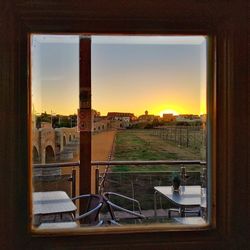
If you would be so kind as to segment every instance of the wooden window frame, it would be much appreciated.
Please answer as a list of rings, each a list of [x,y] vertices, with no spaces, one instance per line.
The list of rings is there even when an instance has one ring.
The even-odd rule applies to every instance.
[[[247,249],[250,206],[248,200],[250,174],[248,169],[249,145],[249,132],[248,127],[250,115],[248,105],[249,60],[248,49],[248,1],[244,0],[201,1],[189,0],[182,2],[171,0],[141,1],[120,1],[110,0],[105,6],[94,1],[89,3],[79,1],[73,2],[65,0],[58,2],[16,0],[10,3],[6,0],[1,9],[0,22],[1,48],[0,71],[5,89],[1,93],[1,100],[4,104],[2,129],[9,132],[4,135],[4,143],[1,147],[5,157],[1,157],[1,165],[5,166],[3,179],[0,183],[2,190],[8,190],[2,193],[2,198],[5,202],[1,206],[1,213],[5,215],[2,220],[1,230],[3,245],[7,249],[21,248],[26,249],[58,248],[69,249],[88,248],[125,249],[129,248],[150,249],[191,249],[195,248],[216,249]],[[102,232],[95,234],[88,233],[84,235],[64,233],[62,238],[55,234],[35,235],[29,230],[31,209],[30,197],[31,185],[31,174],[30,170],[31,162],[30,126],[31,122],[29,80],[29,35],[35,33],[83,33],[95,34],[137,34],[166,35],[171,34],[186,35],[208,35],[214,39],[216,55],[215,74],[210,74],[217,83],[211,93],[214,97],[210,108],[212,112],[212,137],[217,139],[212,141],[212,166],[216,168],[216,175],[212,176],[215,193],[213,210],[216,218],[216,225],[208,230],[188,230],[182,231],[174,230],[166,232],[153,228],[146,232],[132,230]],[[14,194],[14,199],[9,195]]]

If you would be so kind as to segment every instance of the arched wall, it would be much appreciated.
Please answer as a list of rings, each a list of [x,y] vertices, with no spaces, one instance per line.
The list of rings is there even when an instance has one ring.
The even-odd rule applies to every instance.
[[[33,145],[32,154],[32,159],[33,163],[39,163],[40,161],[40,157],[39,152],[36,146]]]
[[[34,130],[33,135],[33,146],[35,146],[37,150],[39,155],[39,159],[42,164],[46,164],[46,147],[51,146],[53,150],[54,154],[54,158],[56,159],[56,154],[57,154],[63,151],[65,145],[66,145],[75,138],[74,139],[79,137],[79,135],[76,129],[77,128],[59,128],[55,129],[51,128],[41,128],[38,130]]]
[[[47,145],[49,146],[46,146],[45,151],[45,163],[50,163],[55,162],[55,152],[52,146],[51,145]]]

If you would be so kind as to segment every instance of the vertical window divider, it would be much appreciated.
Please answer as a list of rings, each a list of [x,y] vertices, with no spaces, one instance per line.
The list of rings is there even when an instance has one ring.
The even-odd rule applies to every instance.
[[[79,89],[79,97],[78,124],[78,128],[80,135],[80,167],[79,171],[80,173],[79,184],[79,188],[80,194],[84,194],[91,193],[91,37],[81,36],[80,39],[80,56],[79,60],[80,66]],[[80,200],[80,213],[84,213],[84,201]]]

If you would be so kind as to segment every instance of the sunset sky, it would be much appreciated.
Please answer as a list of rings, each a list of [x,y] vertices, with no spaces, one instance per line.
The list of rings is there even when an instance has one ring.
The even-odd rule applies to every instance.
[[[92,36],[92,43],[92,108],[99,110],[103,116],[109,111],[118,112],[130,112],[141,116],[147,109],[150,114],[160,115],[164,113],[177,113],[182,114],[186,113],[201,114],[206,113],[206,39],[201,36],[184,37],[130,36]],[[79,36],[56,36],[32,35],[32,88],[33,106],[36,112],[67,114],[77,113],[79,90]]]

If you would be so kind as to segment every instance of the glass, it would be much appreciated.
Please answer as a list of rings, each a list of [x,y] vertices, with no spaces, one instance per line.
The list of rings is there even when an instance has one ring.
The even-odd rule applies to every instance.
[[[98,145],[103,145],[102,150],[103,156],[92,154],[92,160],[114,160],[119,162],[115,166],[106,165],[103,169],[99,168],[102,181],[101,191],[111,191],[121,193],[140,201],[143,209],[148,212],[152,209],[153,199],[152,195],[155,186],[172,186],[173,179],[179,177],[181,186],[177,191],[184,193],[185,185],[207,186],[205,182],[201,185],[203,169],[206,165],[201,165],[199,161],[206,162],[207,140],[206,122],[207,118],[206,110],[207,64],[207,44],[205,36],[92,36],[92,107],[95,108],[92,139],[92,152],[100,152]],[[152,164],[155,160],[174,161],[187,161],[196,160],[197,164]],[[170,201],[161,197],[159,201],[161,207],[166,211],[174,206]],[[135,161],[146,161],[147,163],[138,165],[134,164]],[[131,161],[130,163],[119,165],[120,161]],[[105,130],[99,125],[105,124]],[[103,144],[101,137],[105,138]]]
[[[92,36],[91,55],[92,100],[91,121],[92,158],[91,169],[91,189],[100,195],[110,191],[120,195],[109,200],[136,213],[139,201],[142,212],[151,215],[149,220],[140,219],[140,224],[177,223],[176,218],[189,213],[196,217],[201,215],[206,221],[207,207],[207,180],[206,176],[207,134],[206,94],[207,82],[207,42],[205,36]],[[69,199],[79,194],[80,185],[79,180],[79,134],[77,130],[77,113],[79,98],[79,36],[45,35],[33,35],[31,39],[32,109],[33,177],[33,189],[35,197],[39,197],[38,192],[55,191],[64,191]],[[159,186],[173,191],[173,178],[179,179],[178,197],[187,193],[199,197],[195,200],[194,209],[190,211],[175,203],[160,191],[154,200],[154,193]],[[101,212],[100,218],[107,222],[109,214],[106,206]],[[35,211],[34,213],[34,226],[39,224]],[[53,222],[54,217],[48,216],[44,221]],[[154,211],[157,216],[151,216],[155,207],[160,211]],[[186,186],[195,186],[194,192]],[[124,220],[124,225],[132,222]],[[119,202],[121,197],[126,200]],[[63,218],[56,217],[59,221]],[[119,213],[123,217],[124,213]]]
[[[201,187],[201,215],[206,221],[207,217],[207,189],[203,187]]]
[[[79,134],[76,129],[77,123],[77,116],[79,89],[79,36],[50,35],[31,35],[31,75],[32,103],[32,130],[33,166],[32,168],[33,196],[35,200],[41,192],[62,191],[69,197],[75,196],[78,192],[78,167],[66,163],[79,161]],[[43,221],[39,219],[37,203],[41,202],[40,197],[39,201],[33,200],[34,226],[39,222],[50,222],[55,220],[55,216],[50,215],[43,217]],[[46,204],[40,206],[41,209],[46,208]]]

